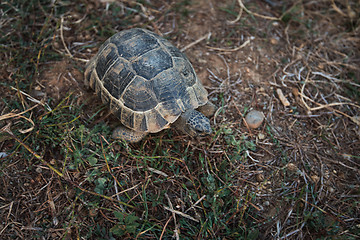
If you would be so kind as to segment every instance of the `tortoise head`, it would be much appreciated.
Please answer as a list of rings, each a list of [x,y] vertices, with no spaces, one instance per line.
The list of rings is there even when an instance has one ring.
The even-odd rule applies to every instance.
[[[175,125],[180,130],[189,135],[193,137],[202,137],[211,134],[212,132],[210,121],[207,117],[200,112],[192,109],[185,111],[181,116],[180,116]]]

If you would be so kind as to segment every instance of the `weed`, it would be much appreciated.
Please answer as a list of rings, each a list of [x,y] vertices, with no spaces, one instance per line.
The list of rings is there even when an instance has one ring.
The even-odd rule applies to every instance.
[[[123,214],[125,213],[119,212],[114,212],[114,214],[118,221],[117,225],[113,226],[110,231],[115,235],[118,236],[123,236],[128,233],[133,235],[137,235],[135,233],[139,230],[138,227],[140,226],[138,217],[132,214],[128,215]]]

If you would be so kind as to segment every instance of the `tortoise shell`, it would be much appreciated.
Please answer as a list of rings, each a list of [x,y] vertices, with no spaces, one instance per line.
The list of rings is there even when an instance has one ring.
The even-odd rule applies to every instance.
[[[85,84],[95,90],[104,103],[109,104],[111,112],[127,127],[138,132],[158,132],[172,124],[184,112],[188,109],[195,109],[207,103],[207,92],[199,80],[188,58],[168,41],[153,32],[143,29],[135,28],[117,33],[104,42],[99,51],[88,63],[85,72]]]

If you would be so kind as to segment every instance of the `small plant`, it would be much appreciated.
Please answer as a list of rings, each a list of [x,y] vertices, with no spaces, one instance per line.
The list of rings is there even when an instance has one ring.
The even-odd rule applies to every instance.
[[[130,215],[125,214],[122,212],[114,212],[115,217],[117,218],[118,222],[115,226],[110,229],[110,232],[119,237],[129,234],[132,236],[136,236],[136,233],[140,230],[139,227],[140,225],[139,221],[139,217],[138,217],[133,214],[128,214]]]

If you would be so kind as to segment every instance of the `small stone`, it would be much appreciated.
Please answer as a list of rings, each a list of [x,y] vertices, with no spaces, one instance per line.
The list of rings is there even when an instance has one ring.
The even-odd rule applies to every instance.
[[[323,63],[319,63],[318,66],[318,68],[322,70],[323,68],[324,70],[324,64]]]
[[[261,140],[265,139],[266,135],[265,137],[265,134],[261,133],[258,134],[258,139]]]
[[[270,41],[270,43],[274,45],[278,44],[278,40],[274,38],[271,38]]]
[[[33,89],[35,90],[33,90],[29,93],[34,97],[37,98],[41,98],[45,96],[47,94],[45,92],[37,90]]]
[[[259,127],[261,125],[265,118],[264,114],[262,112],[255,110],[253,110],[248,113],[245,118],[246,122],[247,123],[249,127],[254,129]]]
[[[355,19],[357,15],[355,11],[351,10],[348,11],[348,15],[351,19],[351,20]]]
[[[59,49],[60,48],[60,44],[58,42],[54,42],[53,45],[55,49]]]
[[[59,222],[59,221],[56,216],[54,217],[53,218],[53,222],[54,226],[57,226]]]
[[[257,181],[260,182],[264,181],[264,175],[262,174],[257,174],[256,177]]]
[[[189,188],[193,188],[194,186],[194,184],[190,181],[186,181],[185,184],[186,187]]]
[[[294,172],[298,170],[298,169],[295,164],[291,163],[288,163],[286,166],[286,167],[289,171]]]
[[[71,200],[72,199],[74,198],[76,194],[75,190],[71,189],[68,191],[68,196]]]
[[[135,15],[133,19],[133,22],[136,23],[140,22],[141,18],[142,17],[138,14],[139,15]]]
[[[270,202],[269,201],[265,201],[264,204],[264,206],[269,206],[270,204]]]
[[[256,91],[259,92],[265,92],[265,88],[261,87]]]
[[[312,175],[311,178],[314,183],[318,183],[320,179],[317,175]]]

